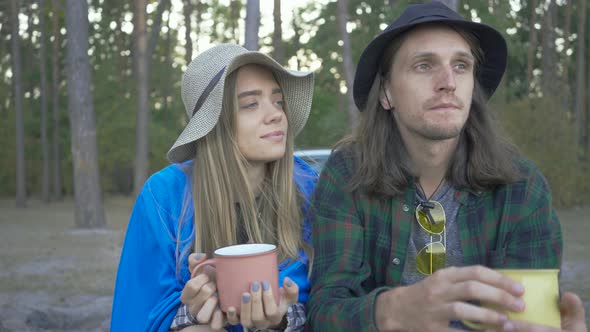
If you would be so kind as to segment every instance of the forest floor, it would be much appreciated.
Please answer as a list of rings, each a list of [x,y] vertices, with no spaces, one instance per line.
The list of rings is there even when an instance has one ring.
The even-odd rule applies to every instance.
[[[74,204],[72,199],[50,204],[44,204],[37,200],[29,200],[27,209],[16,209],[13,199],[0,199],[0,331],[109,331],[113,289],[120,252],[128,219],[133,203],[132,199],[127,197],[110,197],[104,200],[107,217],[107,228],[102,230],[82,230],[74,228],[73,211]],[[588,255],[590,236],[590,206],[559,211],[559,216],[563,226],[565,247],[561,284],[562,290],[573,290],[583,298],[590,319],[590,262]]]

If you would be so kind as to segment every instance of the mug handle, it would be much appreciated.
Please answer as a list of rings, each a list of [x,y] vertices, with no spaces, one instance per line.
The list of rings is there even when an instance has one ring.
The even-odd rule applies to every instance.
[[[195,267],[191,273],[191,278],[195,278],[198,273],[198,270],[202,267],[206,265],[210,265],[215,267],[216,261],[216,259],[214,258],[210,258],[200,263],[196,266]]]

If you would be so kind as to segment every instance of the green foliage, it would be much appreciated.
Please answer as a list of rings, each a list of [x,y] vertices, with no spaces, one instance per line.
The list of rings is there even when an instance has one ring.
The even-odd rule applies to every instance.
[[[571,110],[556,98],[529,99],[529,95],[537,95],[538,90],[530,93],[526,75],[526,57],[529,46],[530,12],[529,1],[472,1],[462,0],[460,11],[465,17],[477,19],[500,30],[507,40],[509,51],[508,68],[503,81],[491,102],[499,109],[507,130],[524,153],[539,165],[552,186],[557,205],[568,206],[590,199],[590,162],[580,160],[570,118]],[[136,82],[132,72],[132,36],[120,28],[131,20],[132,3],[114,0],[91,0],[90,7],[99,19],[90,23],[90,35],[93,99],[96,116],[98,154],[102,189],[108,193],[130,193],[132,189],[135,148],[137,103]],[[295,142],[298,147],[329,147],[350,132],[346,97],[340,92],[344,82],[342,52],[337,21],[337,1],[323,2],[309,1],[306,5],[296,8],[290,25],[296,36],[284,41],[285,53],[291,65],[295,59],[299,70],[309,70],[318,64],[312,110],[306,126]],[[167,166],[166,153],[186,123],[186,117],[180,94],[184,46],[178,41],[183,38],[184,17],[178,1],[174,3],[175,24],[170,24],[168,13],[164,15],[159,39],[150,67],[150,114],[149,145],[150,173]],[[28,19],[30,24],[21,42],[23,69],[23,91],[28,95],[24,99],[27,175],[27,191],[34,194],[40,191],[42,156],[40,136],[40,79],[38,38],[32,38],[30,32],[39,30],[38,20]],[[388,0],[349,0],[348,14],[353,65],[369,41],[394,19],[409,3],[424,2],[416,0],[396,0],[393,7]],[[197,35],[194,46],[200,50],[199,39],[208,39],[211,43],[236,42],[236,31],[241,31],[245,1],[228,1],[202,0],[194,7],[193,20],[200,23],[192,29]],[[15,123],[11,80],[4,74],[0,79],[0,195],[13,195],[15,188]],[[72,194],[72,163],[65,80],[65,35],[61,35],[60,139],[62,172],[66,194]],[[10,27],[6,13],[0,11],[0,73],[6,73],[10,68]],[[569,64],[570,82],[575,80],[575,44]],[[263,50],[272,49],[271,33],[261,38]],[[39,13],[31,5],[23,4],[23,14],[31,17]],[[577,1],[572,16],[571,31],[575,32]],[[52,137],[51,100],[50,96],[49,137]],[[47,65],[51,63],[51,43],[47,41],[48,56]],[[556,31],[556,37],[564,37],[561,24]],[[563,2],[559,2],[559,15],[563,16]],[[153,22],[155,11],[149,13],[149,20]],[[58,16],[63,27],[63,11]],[[48,15],[47,28],[53,24]],[[536,57],[536,68],[542,60]],[[51,71],[48,67],[49,81],[51,85]],[[543,76],[536,76],[537,85]],[[157,2],[150,0],[153,9]],[[47,3],[46,13],[52,10]]]
[[[590,163],[579,161],[579,151],[574,136],[574,127],[568,112],[561,99],[554,97],[547,97],[543,98],[526,98],[512,102],[506,105],[502,115],[502,121],[510,136],[525,155],[537,164],[547,179],[552,188],[554,204],[565,207],[580,204],[590,198],[589,191],[590,176],[588,172]]]
[[[338,93],[327,91],[317,86],[315,90],[312,107],[312,111],[304,129],[297,138],[296,145],[299,148],[330,147],[349,132],[349,127],[347,110],[346,105],[341,102],[344,97]],[[338,98],[339,94],[342,97]]]

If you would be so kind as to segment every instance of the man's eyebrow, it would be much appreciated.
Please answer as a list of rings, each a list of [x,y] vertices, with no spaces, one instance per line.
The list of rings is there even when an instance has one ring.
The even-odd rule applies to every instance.
[[[417,59],[432,58],[437,56],[437,54],[433,52],[418,52],[412,55],[412,59]],[[470,59],[471,60],[475,60],[474,56],[469,52],[465,51],[458,51],[453,55]]]

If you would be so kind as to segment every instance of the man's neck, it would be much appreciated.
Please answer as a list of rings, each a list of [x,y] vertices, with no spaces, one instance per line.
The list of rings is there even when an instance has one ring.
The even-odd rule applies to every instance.
[[[433,141],[434,140],[420,139],[403,140],[411,158],[412,164],[419,176],[419,182],[427,198],[431,197],[440,185],[446,174],[452,157],[457,147],[458,137],[453,139]]]

